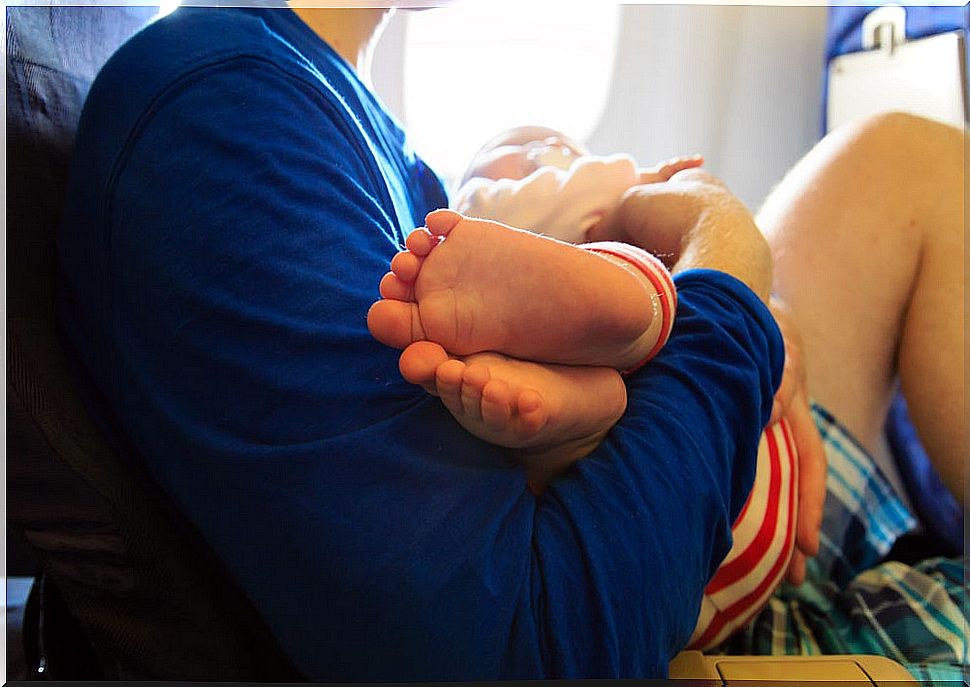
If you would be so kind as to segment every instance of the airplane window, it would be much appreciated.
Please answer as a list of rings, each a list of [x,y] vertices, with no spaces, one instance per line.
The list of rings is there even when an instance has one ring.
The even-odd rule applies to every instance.
[[[512,3],[500,0],[464,0],[456,5],[427,12],[408,13],[404,71],[404,111],[414,149],[450,181],[460,174],[467,160],[486,140],[506,127],[529,123],[556,127],[581,140],[591,134],[603,111],[610,86],[618,28],[619,6],[615,3],[561,0],[534,0]]]

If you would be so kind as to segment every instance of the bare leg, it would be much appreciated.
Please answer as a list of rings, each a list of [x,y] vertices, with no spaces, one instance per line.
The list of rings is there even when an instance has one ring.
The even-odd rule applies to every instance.
[[[948,487],[962,502],[965,470],[964,359],[964,137],[961,131],[909,115],[880,116],[831,133],[792,170],[767,201],[757,217],[775,256],[775,291],[791,305],[792,315],[803,336],[810,391],[876,455],[882,450],[882,428],[898,376],[921,439]]]

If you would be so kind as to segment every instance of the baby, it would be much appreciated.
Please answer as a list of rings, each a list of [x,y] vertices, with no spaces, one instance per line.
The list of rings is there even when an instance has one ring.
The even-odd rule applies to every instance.
[[[530,312],[500,313],[502,324],[495,330],[509,333],[508,340],[479,342],[467,351],[449,343],[448,333],[434,331],[434,300],[422,293],[420,321],[425,332],[408,332],[410,341],[382,341],[402,348],[415,339],[400,361],[403,376],[441,398],[445,406],[466,429],[484,440],[513,449],[515,457],[525,465],[532,489],[540,492],[550,478],[594,449],[625,410],[626,394],[620,373],[630,373],[656,356],[668,337],[676,309],[676,290],[664,264],[650,253],[629,244],[604,242],[583,245],[592,253],[584,263],[567,264],[551,245],[547,255],[536,254],[533,259],[578,276],[577,297],[585,275],[596,280],[596,257],[604,257],[625,266],[649,294],[654,312],[624,317],[597,307],[590,320],[577,327],[569,345],[552,353],[542,341],[514,341],[516,319],[528,320],[534,332],[536,319],[551,311],[545,306]],[[680,158],[643,170],[628,156],[590,157],[580,145],[557,131],[527,126],[497,136],[475,156],[454,198],[453,206],[463,214],[494,220],[574,244],[601,233],[602,220],[633,185],[666,181],[678,171],[700,166],[701,157]],[[782,579],[794,546],[795,459],[790,431],[784,421],[768,428],[761,440],[754,489],[732,529],[734,545],[706,590],[691,646],[702,649],[717,645],[754,615]],[[447,240],[488,240],[497,231],[504,231],[502,241],[515,243],[513,230],[481,222],[471,231],[471,222],[450,211],[429,214],[426,230],[416,230],[407,240],[408,251],[397,254],[380,288],[385,300],[415,301],[415,280],[427,257],[459,224],[464,226]],[[469,270],[482,269],[482,264],[468,264],[455,285],[490,284],[476,296],[502,303],[502,283],[491,284],[487,273],[477,279]],[[680,236],[652,236],[629,238],[675,259]],[[556,286],[569,288],[561,278]]]
[[[622,154],[605,157],[593,156],[580,144],[558,131],[543,126],[516,127],[498,135],[476,153],[453,196],[452,208],[467,216],[480,217],[516,227],[530,229],[569,243],[581,243],[594,238],[588,235],[629,188],[635,185],[665,181],[677,172],[700,166],[703,161],[700,155],[674,158],[649,169],[639,168],[631,156]]]

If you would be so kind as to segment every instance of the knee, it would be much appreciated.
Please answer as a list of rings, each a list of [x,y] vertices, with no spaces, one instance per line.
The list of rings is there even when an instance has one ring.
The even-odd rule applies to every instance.
[[[904,112],[885,112],[862,118],[858,121],[857,126],[868,135],[894,138],[928,129],[936,125],[933,121],[922,117]]]
[[[900,154],[914,156],[925,161],[934,159],[928,155],[938,153],[956,154],[962,150],[964,133],[959,129],[940,122],[904,112],[888,112],[870,116],[846,125],[844,133],[853,146],[873,155],[894,157]]]

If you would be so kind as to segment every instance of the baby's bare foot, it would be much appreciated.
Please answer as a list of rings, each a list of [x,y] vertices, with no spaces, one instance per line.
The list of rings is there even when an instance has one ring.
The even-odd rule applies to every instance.
[[[619,374],[611,368],[547,365],[518,360],[497,353],[478,353],[459,359],[450,357],[439,345],[429,342],[417,342],[405,349],[400,360],[401,371],[408,381],[432,389],[460,424],[477,437],[494,444],[518,450],[516,455],[530,474],[550,477],[591,452],[624,412],[626,404],[626,389]]]
[[[628,269],[596,253],[493,222],[469,219],[453,211],[441,210],[427,216],[427,230],[417,230],[408,237],[406,250],[393,258],[390,273],[381,281],[381,299],[368,312],[368,325],[375,338],[388,345],[403,349],[414,341],[428,340],[440,344],[452,354],[467,355],[484,351],[497,351],[517,358],[555,363],[605,366],[623,370],[643,360],[656,338],[656,332],[647,332],[654,317],[652,286],[632,267]]]

